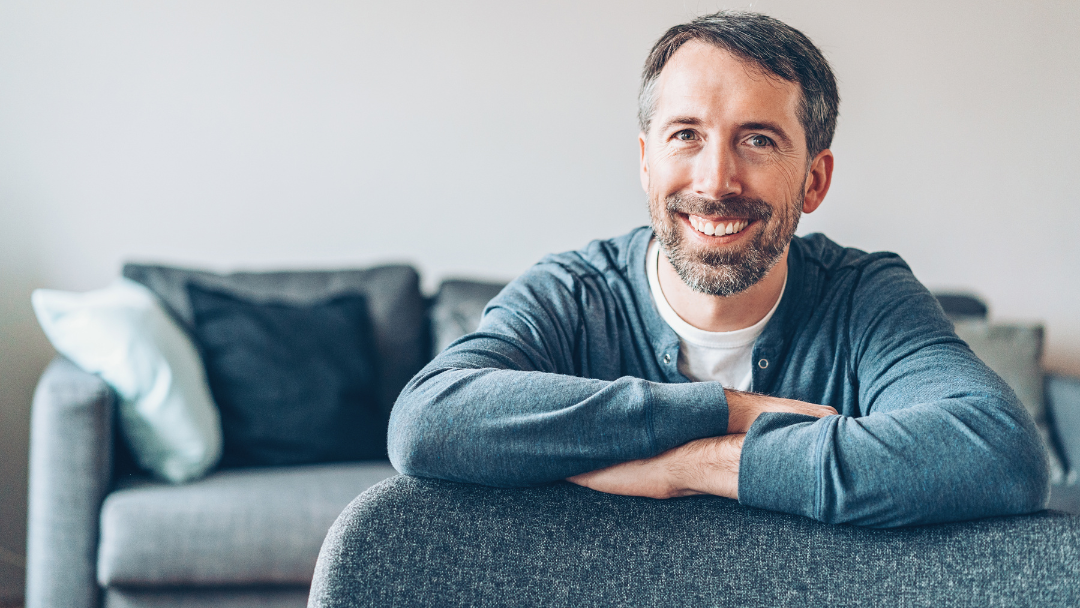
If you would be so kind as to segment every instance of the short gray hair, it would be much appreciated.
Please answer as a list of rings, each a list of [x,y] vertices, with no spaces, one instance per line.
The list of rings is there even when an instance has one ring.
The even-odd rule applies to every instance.
[[[639,125],[642,133],[648,133],[656,106],[657,82],[663,67],[682,45],[693,40],[705,42],[725,50],[785,81],[797,83],[801,89],[801,100],[798,118],[805,131],[809,160],[831,145],[838,115],[839,97],[834,74],[820,50],[801,32],[774,18],[762,14],[737,11],[720,11],[671,28],[656,42],[645,63],[639,95]]]

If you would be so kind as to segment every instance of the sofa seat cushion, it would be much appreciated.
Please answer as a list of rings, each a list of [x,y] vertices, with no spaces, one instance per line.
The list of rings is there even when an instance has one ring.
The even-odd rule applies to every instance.
[[[194,483],[175,485],[143,480],[109,494],[102,506],[97,579],[102,586],[158,586],[309,585],[323,539],[332,523],[350,501],[369,486],[397,473],[386,461],[372,461],[340,464],[267,469],[240,469],[218,472]]]
[[[259,587],[219,588],[153,589],[111,588],[106,591],[104,601],[104,608],[305,608],[309,593],[308,587]]]

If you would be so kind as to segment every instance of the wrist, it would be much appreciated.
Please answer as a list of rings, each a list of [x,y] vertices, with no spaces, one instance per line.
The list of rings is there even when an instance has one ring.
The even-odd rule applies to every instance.
[[[697,440],[680,447],[680,456],[674,476],[680,486],[685,490],[685,494],[709,494],[738,499],[738,479],[742,445],[745,434],[733,434],[723,436]]]
[[[727,404],[728,416],[728,424],[727,431],[729,434],[736,433],[746,433],[752,421],[750,418],[751,412],[747,398],[747,394],[733,389],[725,388],[724,392]]]

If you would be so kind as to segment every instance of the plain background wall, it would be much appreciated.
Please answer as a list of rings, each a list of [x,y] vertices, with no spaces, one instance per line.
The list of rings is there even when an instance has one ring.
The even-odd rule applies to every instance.
[[[21,595],[29,402],[34,382],[52,353],[32,316],[28,295],[36,286],[86,291],[109,283],[125,259],[154,260],[222,269],[351,266],[402,260],[418,264],[429,288],[448,275],[509,279],[547,252],[570,249],[648,222],[637,175],[635,101],[639,70],[650,45],[667,27],[721,7],[746,8],[751,5],[686,1],[418,2],[253,1],[67,2],[4,0],[0,5],[0,597]],[[1072,0],[869,3],[856,0],[764,0],[751,4],[802,29],[826,52],[839,78],[842,100],[834,187],[820,211],[804,219],[800,232],[822,231],[844,245],[900,252],[929,287],[972,290],[986,296],[997,319],[1041,320],[1047,324],[1047,366],[1080,375],[1080,244],[1074,236],[1080,217],[1080,4]]]

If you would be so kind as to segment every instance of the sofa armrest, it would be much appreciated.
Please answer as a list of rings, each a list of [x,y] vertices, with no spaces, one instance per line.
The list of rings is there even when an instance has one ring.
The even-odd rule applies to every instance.
[[[408,606],[513,604],[517,605],[738,606],[1074,606],[1080,604],[1080,518],[1046,511],[1031,515],[889,530],[830,525],[795,516],[749,508],[727,499],[705,496],[661,500],[607,495],[564,483],[529,489],[498,489],[397,475],[366,491],[347,507],[327,535],[316,568],[308,608],[397,605]]]
[[[115,394],[100,378],[82,370],[69,361],[58,357],[46,369],[34,393],[31,417],[27,551],[26,608],[43,608],[59,606],[84,608],[98,606],[99,594],[95,574],[100,505],[110,485],[112,462],[112,441]]]

